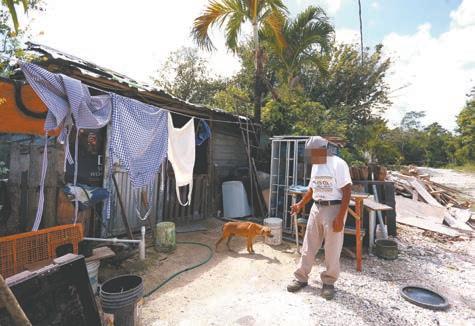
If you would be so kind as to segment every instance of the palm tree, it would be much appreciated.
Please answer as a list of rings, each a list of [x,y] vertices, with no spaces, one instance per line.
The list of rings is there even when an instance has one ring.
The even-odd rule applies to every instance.
[[[25,12],[28,10],[30,0],[2,0],[2,4],[6,6],[7,7],[13,22],[15,31],[18,32],[19,27],[19,23],[15,5],[21,2],[23,4],[23,8]]]
[[[322,70],[324,70],[324,54],[330,52],[334,37],[334,29],[323,9],[315,6],[311,6],[302,12],[293,20],[287,20],[282,27],[282,32],[286,41],[287,46],[283,48],[278,45],[270,35],[270,31],[266,30],[263,31],[262,39],[268,49],[276,56],[280,66],[284,73],[284,78],[287,78],[289,87],[293,88],[298,80],[301,68],[306,64],[314,64]]]
[[[192,30],[192,35],[196,43],[202,48],[209,50],[213,50],[215,48],[209,36],[210,29],[215,26],[224,27],[227,48],[236,51],[238,47],[238,38],[244,23],[249,22],[252,26],[252,38],[254,43],[255,59],[254,114],[254,118],[256,122],[260,122],[263,90],[263,81],[262,77],[263,69],[263,59],[262,50],[259,40],[259,32],[265,29],[271,32],[277,45],[285,48],[285,41],[281,31],[287,13],[287,9],[282,0],[210,0],[202,15],[198,17],[194,20],[194,26]]]

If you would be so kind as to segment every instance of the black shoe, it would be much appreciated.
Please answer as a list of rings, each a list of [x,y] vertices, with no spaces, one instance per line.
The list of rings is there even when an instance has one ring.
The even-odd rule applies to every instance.
[[[303,288],[307,286],[309,284],[306,282],[301,282],[297,280],[293,280],[287,287],[287,290],[290,292],[296,292]]]
[[[331,300],[333,299],[335,294],[335,290],[334,285],[327,284],[323,284],[322,289],[321,296],[325,298],[327,300]]]

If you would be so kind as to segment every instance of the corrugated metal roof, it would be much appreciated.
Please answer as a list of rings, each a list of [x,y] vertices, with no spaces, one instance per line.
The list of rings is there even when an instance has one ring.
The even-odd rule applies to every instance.
[[[150,95],[168,100],[170,105],[174,103],[190,110],[195,113],[216,113],[228,120],[245,119],[250,120],[249,118],[232,114],[218,108],[211,108],[202,105],[191,103],[176,97],[153,85],[137,81],[123,74],[114,71],[107,68],[101,67],[93,63],[50,47],[32,42],[26,42],[27,46],[26,51],[40,54],[45,60],[38,62],[44,66],[55,65],[63,73],[62,69],[67,68],[76,70],[83,76],[99,80],[107,80],[113,83],[117,83],[136,92],[140,96],[136,99],[141,100],[140,95]],[[153,101],[154,97],[149,99]],[[155,105],[160,105],[160,102]]]

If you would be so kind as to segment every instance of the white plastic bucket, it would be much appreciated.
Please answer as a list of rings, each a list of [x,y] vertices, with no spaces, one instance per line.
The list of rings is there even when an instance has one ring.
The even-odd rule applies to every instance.
[[[222,183],[223,203],[224,217],[231,218],[235,218],[249,216],[251,215],[251,210],[249,206],[248,201],[247,194],[242,182],[238,181],[228,181]]]
[[[280,245],[282,242],[282,219],[278,218],[266,218],[268,219],[264,219],[264,226],[268,226],[271,230],[271,235],[272,233],[273,237],[266,237],[266,238],[265,242],[269,245]]]
[[[87,262],[86,265],[88,273],[91,286],[94,294],[96,294],[98,286],[98,272],[100,264],[100,260],[95,260],[93,261]]]

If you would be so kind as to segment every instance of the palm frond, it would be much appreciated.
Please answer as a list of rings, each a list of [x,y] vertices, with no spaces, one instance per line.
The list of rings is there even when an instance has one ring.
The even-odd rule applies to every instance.
[[[286,47],[286,41],[282,30],[285,20],[285,16],[279,11],[274,11],[268,10],[263,16],[263,28],[266,29],[272,33],[278,47],[278,48],[282,49]]]
[[[28,10],[29,2],[29,0],[21,0],[22,4],[23,4],[23,8],[25,12]]]
[[[2,2],[6,5],[11,16],[15,31],[18,32],[19,24],[18,18],[14,4],[15,4],[15,1],[13,0],[2,0]]]
[[[205,9],[202,15],[198,17],[194,20],[193,28],[191,34],[198,46],[210,50],[215,49],[215,48],[209,36],[209,30],[215,25],[222,26],[228,17],[230,15],[238,9],[241,8],[241,2],[238,0],[212,0]]]
[[[230,49],[236,52],[238,43],[238,37],[242,26],[245,21],[245,15],[241,12],[236,12],[230,15],[225,28],[226,44]]]

